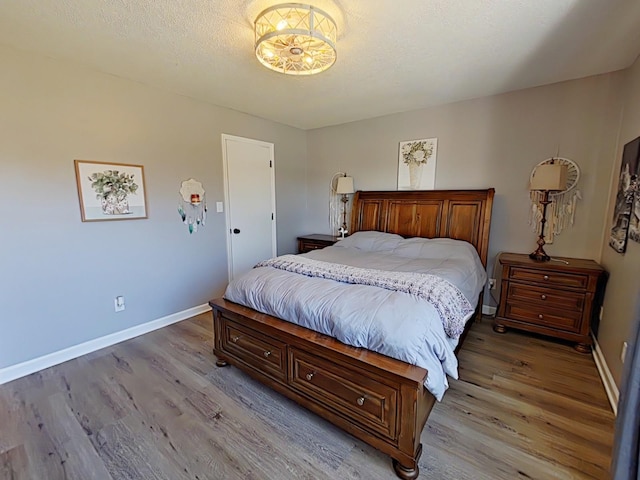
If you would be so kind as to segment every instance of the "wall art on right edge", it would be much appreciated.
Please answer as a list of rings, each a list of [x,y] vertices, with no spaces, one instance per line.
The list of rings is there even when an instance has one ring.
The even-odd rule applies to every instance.
[[[436,159],[437,149],[437,138],[430,138],[428,139],[406,141],[400,142],[399,149],[398,174],[398,190],[431,190],[435,188]]]
[[[634,198],[631,207],[629,226],[629,232],[628,237],[634,241],[640,243],[640,152],[639,154],[639,158],[635,176],[634,175],[631,181],[632,187],[631,187],[634,192]]]
[[[618,187],[609,244],[615,250],[619,253],[626,252],[627,236],[640,243],[640,203],[638,189],[638,176],[640,172],[639,159],[640,155],[640,136],[624,146]]]

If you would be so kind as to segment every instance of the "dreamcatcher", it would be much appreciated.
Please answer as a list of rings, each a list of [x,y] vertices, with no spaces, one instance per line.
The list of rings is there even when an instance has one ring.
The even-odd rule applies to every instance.
[[[204,226],[207,212],[205,192],[201,183],[194,179],[190,179],[182,182],[180,192],[180,198],[178,206],[178,212],[184,224],[188,226],[189,233],[191,234],[197,231],[200,226]]]
[[[553,157],[540,162],[532,171],[530,176],[532,179],[537,168],[542,165],[553,164],[567,165],[567,182],[565,190],[554,192],[549,192],[549,199],[551,202],[547,209],[547,227],[545,230],[545,243],[552,243],[554,236],[559,234],[568,226],[574,224],[577,202],[583,198],[577,187],[580,177],[580,170],[577,164],[573,161],[569,159],[560,157]],[[529,218],[529,223],[532,227],[533,231],[540,235],[541,221],[543,214],[543,208],[541,203],[544,193],[541,191],[530,191],[531,206]]]

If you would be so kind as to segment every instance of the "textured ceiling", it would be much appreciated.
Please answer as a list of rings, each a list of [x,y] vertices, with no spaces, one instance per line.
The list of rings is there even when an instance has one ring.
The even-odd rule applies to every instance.
[[[86,64],[105,72],[304,129],[320,127],[545,84],[627,68],[640,53],[640,0],[315,0],[311,3],[331,13],[339,27],[337,64],[324,73],[309,77],[290,77],[267,70],[254,58],[252,23],[259,11],[279,1],[250,0],[1,0],[0,5],[0,44]]]

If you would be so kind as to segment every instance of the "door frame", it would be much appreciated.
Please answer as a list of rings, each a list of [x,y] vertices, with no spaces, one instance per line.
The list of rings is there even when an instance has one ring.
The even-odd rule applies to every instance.
[[[233,258],[231,224],[230,211],[231,213],[231,205],[229,188],[228,165],[226,142],[230,140],[263,146],[269,149],[271,165],[270,171],[271,195],[271,208],[273,216],[271,225],[272,249],[272,257],[277,255],[276,215],[275,180],[275,166],[274,145],[273,143],[222,133],[221,139],[223,170],[224,197],[226,206],[225,211],[225,225],[227,254],[228,282],[233,278]]]

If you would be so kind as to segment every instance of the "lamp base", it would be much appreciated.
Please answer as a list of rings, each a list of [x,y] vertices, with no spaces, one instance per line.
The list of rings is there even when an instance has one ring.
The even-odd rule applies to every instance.
[[[535,261],[543,262],[551,260],[550,259],[550,258],[546,253],[543,248],[540,244],[537,249],[533,252],[529,254],[529,258],[530,258]]]
[[[346,212],[347,206],[347,204],[349,200],[347,195],[343,193],[341,200],[343,203],[343,222],[340,230],[339,231],[342,235],[342,239],[348,231],[346,220],[347,210]]]
[[[551,203],[549,199],[549,191],[545,189],[544,193],[543,198],[540,202],[543,206],[542,217],[540,221],[540,232],[539,237],[537,241],[538,248],[528,256],[533,260],[541,262],[549,261],[550,257],[546,253],[543,248],[545,244],[545,237],[544,235],[546,219],[546,212],[548,204]]]

